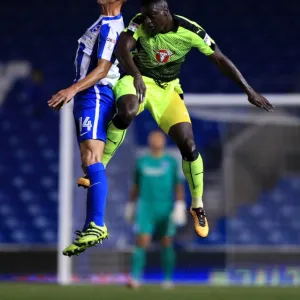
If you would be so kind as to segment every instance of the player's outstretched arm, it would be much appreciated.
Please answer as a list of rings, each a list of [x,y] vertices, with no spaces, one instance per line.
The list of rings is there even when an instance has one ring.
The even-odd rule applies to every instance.
[[[213,63],[219,68],[219,70],[227,76],[234,82],[243,89],[243,90],[248,96],[248,101],[252,104],[260,108],[262,108],[269,112],[271,112],[274,106],[264,97],[258,93],[248,84],[246,80],[237,68],[220,50],[216,44],[214,53],[208,56]]]
[[[131,52],[136,46],[136,40],[130,32],[122,32],[118,42],[115,49],[115,54],[121,66],[126,73],[130,75],[134,78],[134,86],[135,86],[139,102],[143,102],[145,97],[146,91],[146,87],[143,81],[142,76],[139,70],[136,66],[134,62],[132,57]]]
[[[69,87],[60,91],[54,95],[52,97],[48,102],[49,107],[54,110],[58,110],[63,107],[63,105],[69,102],[77,93],[82,91],[92,86],[107,76],[107,74],[111,67],[112,63],[105,59],[98,59],[98,66],[92,71],[83,79]]]

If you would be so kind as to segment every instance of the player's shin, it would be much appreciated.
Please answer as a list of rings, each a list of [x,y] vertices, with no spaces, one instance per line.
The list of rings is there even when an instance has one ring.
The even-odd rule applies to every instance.
[[[173,278],[173,274],[175,266],[175,252],[173,247],[172,245],[167,247],[162,247],[161,257],[162,263],[162,267],[164,275],[164,278],[165,282],[171,282]]]
[[[195,230],[198,235],[205,238],[208,234],[209,230],[206,214],[203,208],[203,202],[202,198],[203,194],[203,163],[201,155],[195,151],[194,156],[194,160],[192,161],[183,160],[182,167],[183,165],[183,171],[188,182],[188,183],[192,198],[192,203],[191,207],[190,212],[194,220]]]
[[[109,124],[107,131],[107,138],[102,159],[102,161],[105,167],[108,163],[124,140],[126,135],[127,127],[123,126],[118,121],[118,117],[115,117],[113,121]]]
[[[85,229],[87,228],[90,222],[94,222],[98,226],[104,226],[104,216],[106,203],[106,199],[108,190],[108,186],[105,169],[102,163],[96,163],[87,167],[87,173],[89,177],[90,181],[90,186],[88,190],[87,197],[87,217],[85,225]]]
[[[203,193],[203,163],[201,155],[197,152],[196,154],[195,152],[195,160],[191,161],[189,161],[183,160],[183,171],[188,183],[192,198],[192,208],[197,208],[202,207],[203,209],[203,203],[202,199]]]
[[[146,252],[144,248],[142,247],[137,246],[134,251],[132,258],[132,263],[131,270],[132,280],[136,282],[139,282],[143,273],[145,265],[146,259]]]
[[[104,216],[105,212],[106,200],[108,189],[108,185],[105,170],[103,164],[98,162],[94,164],[87,167],[87,173],[89,177],[91,183],[87,194],[87,210],[86,221],[84,226],[83,233],[82,237],[78,241],[79,246],[85,246],[89,247],[97,245],[98,243],[102,243],[104,239],[108,238],[108,232],[104,222]]]

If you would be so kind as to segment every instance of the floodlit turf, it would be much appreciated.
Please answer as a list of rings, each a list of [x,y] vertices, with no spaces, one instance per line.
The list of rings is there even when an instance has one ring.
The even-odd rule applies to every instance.
[[[160,286],[146,286],[136,291],[128,290],[127,288],[119,286],[76,286],[62,287],[55,285],[23,284],[0,284],[0,300],[82,300],[115,300],[173,300],[177,299],[184,300],[258,300],[300,300],[300,288],[286,287],[287,288],[271,287],[226,287],[178,286],[171,290],[162,290]]]

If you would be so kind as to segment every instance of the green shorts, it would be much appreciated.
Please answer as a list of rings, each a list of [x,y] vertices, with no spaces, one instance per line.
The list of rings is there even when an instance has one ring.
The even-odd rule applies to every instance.
[[[173,237],[176,233],[176,226],[172,220],[170,215],[167,215],[164,217],[155,218],[151,216],[152,215],[147,212],[143,213],[139,211],[136,217],[135,228],[135,233],[139,235],[148,235],[153,236],[154,234],[159,238],[166,237]]]
[[[167,83],[165,88],[159,87],[152,78],[142,76],[147,89],[144,103],[140,104],[138,114],[142,112],[145,109],[149,110],[159,127],[167,134],[172,126],[184,122],[191,123],[190,117],[184,102],[180,96],[183,92],[178,79],[172,81]],[[113,89],[116,100],[125,95],[136,95],[136,91],[133,82],[133,77],[129,75],[126,75],[117,82]]]

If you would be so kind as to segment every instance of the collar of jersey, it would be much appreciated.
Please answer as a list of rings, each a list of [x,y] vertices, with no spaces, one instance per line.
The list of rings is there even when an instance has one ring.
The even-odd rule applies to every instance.
[[[122,14],[120,13],[119,15],[115,16],[106,16],[102,15],[100,16],[101,20],[114,20],[121,19],[122,18]]]
[[[174,25],[171,31],[176,32],[178,31],[180,25],[178,19],[177,20],[176,15],[172,14],[173,21]]]
[[[176,15],[172,14],[173,21],[174,25],[172,29],[170,30],[172,31],[158,33],[161,34],[166,34],[170,32],[177,32],[179,28],[180,25],[178,19],[177,20]]]

